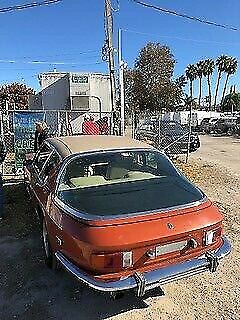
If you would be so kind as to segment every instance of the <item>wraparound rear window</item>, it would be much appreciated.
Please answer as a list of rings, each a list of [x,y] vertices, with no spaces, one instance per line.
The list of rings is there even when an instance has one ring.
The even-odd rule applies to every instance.
[[[155,210],[184,205],[203,199],[203,194],[184,177],[176,169],[164,155],[156,151],[146,151],[132,150],[126,151],[99,153],[76,157],[66,166],[60,180],[57,192],[58,198],[66,205],[79,212],[91,215],[105,216],[124,215]]]

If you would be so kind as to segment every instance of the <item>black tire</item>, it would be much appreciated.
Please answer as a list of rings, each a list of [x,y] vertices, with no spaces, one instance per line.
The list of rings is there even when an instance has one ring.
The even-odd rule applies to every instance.
[[[43,217],[42,222],[42,237],[44,253],[45,261],[46,265],[50,268],[54,270],[58,270],[60,268],[59,263],[52,251],[51,245],[49,239],[46,223],[45,219]]]
[[[24,185],[25,191],[30,200],[32,200],[32,195],[30,189],[29,182],[26,177],[25,172],[24,174]]]
[[[110,294],[110,298],[115,301],[116,300],[118,300],[124,297],[124,292],[122,291],[118,291],[114,292],[111,292]]]

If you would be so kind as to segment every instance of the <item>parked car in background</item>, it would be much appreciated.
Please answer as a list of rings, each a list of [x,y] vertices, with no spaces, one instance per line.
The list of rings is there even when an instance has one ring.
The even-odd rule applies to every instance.
[[[201,123],[200,126],[200,130],[201,132],[209,134],[210,133],[214,131],[214,126],[216,122],[220,119],[222,118],[204,118]]]
[[[205,132],[207,127],[208,127],[210,119],[211,118],[203,118],[199,126],[199,131],[201,132]]]
[[[235,133],[239,135],[240,135],[240,116],[238,116],[236,121],[235,128]]]
[[[223,217],[218,209],[201,190],[188,181],[174,166],[166,156],[148,144],[124,137],[110,136],[73,136],[69,137],[48,138],[43,144],[32,160],[27,160],[25,168],[25,179],[33,199],[34,205],[41,219],[44,252],[47,265],[54,268],[61,265],[78,280],[97,291],[115,293],[131,290],[141,297],[146,291],[172,281],[207,271],[215,272],[220,260],[231,252],[231,244],[223,233]]]
[[[222,118],[217,120],[219,121],[216,121],[213,127],[213,131],[216,133],[223,134],[223,133],[228,134],[226,133],[230,134],[234,133],[236,124],[237,122],[237,117],[226,117]]]
[[[189,140],[189,130],[188,126],[184,126],[179,123],[175,121],[162,121],[156,120],[154,121],[146,121],[137,128],[135,135],[138,140],[144,140],[151,144],[158,149],[163,150],[170,155],[183,154],[187,152]],[[191,132],[190,137],[190,143],[189,148],[190,152],[196,151],[200,146],[200,141],[197,132]]]

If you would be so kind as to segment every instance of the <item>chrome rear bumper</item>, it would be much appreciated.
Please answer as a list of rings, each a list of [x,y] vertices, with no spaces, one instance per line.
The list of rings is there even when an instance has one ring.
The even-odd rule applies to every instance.
[[[217,250],[213,252],[209,252],[197,258],[196,258],[148,272],[141,273],[137,272],[129,277],[114,281],[106,281],[96,280],[96,279],[80,269],[71,262],[60,252],[56,252],[55,255],[64,268],[79,280],[88,286],[96,290],[106,292],[113,292],[132,289],[136,289],[138,297],[144,295],[145,291],[173,281],[177,280],[197,274],[208,270],[215,271],[218,265],[218,261],[223,258],[231,252],[231,243],[224,235],[222,246]]]

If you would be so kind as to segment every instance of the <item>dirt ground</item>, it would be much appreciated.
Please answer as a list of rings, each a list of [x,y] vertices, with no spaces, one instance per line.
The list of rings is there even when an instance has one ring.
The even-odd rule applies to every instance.
[[[192,154],[191,158],[203,160],[214,163],[222,167],[226,168],[234,174],[240,177],[240,137],[236,138],[237,137],[223,136],[217,136],[201,135],[201,148],[196,152]]]
[[[56,273],[48,269],[44,264],[40,235],[40,228],[27,195],[22,184],[5,185],[7,217],[0,223],[0,284],[0,320],[17,319],[21,320],[28,319],[41,320],[45,319],[68,320],[90,320],[100,319],[129,320],[133,319],[144,320],[156,319],[193,320],[203,319],[218,320],[240,319],[240,235],[240,179],[239,175],[240,149],[239,139],[229,138],[221,138],[202,136],[202,148],[191,156],[189,164],[178,163],[179,167],[219,206],[225,217],[225,231],[231,240],[234,248],[232,253],[214,274],[206,273],[163,286],[165,295],[161,296],[160,292],[156,290],[141,300],[136,298],[129,294],[116,301],[110,300],[109,296],[95,292],[83,286],[62,270]]]

